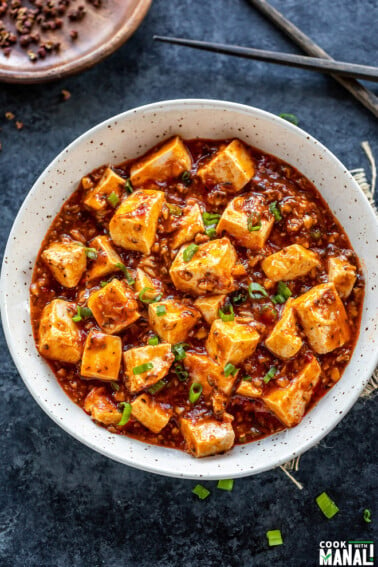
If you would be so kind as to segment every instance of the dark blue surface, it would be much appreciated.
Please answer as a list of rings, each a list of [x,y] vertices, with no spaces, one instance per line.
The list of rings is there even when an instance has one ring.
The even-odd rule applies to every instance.
[[[18,375],[2,337],[1,341],[0,426],[0,567],[179,567],[246,566],[312,567],[318,565],[318,545],[321,540],[374,538],[374,522],[368,525],[361,519],[364,507],[372,508],[374,520],[377,514],[376,401],[359,401],[333,432],[320,445],[303,455],[297,477],[306,487],[301,493],[279,469],[254,477],[236,481],[232,494],[217,490],[215,482],[206,483],[212,495],[202,503],[191,494],[194,482],[157,477],[114,463],[84,447],[57,427],[35,404]],[[377,157],[377,120],[333,80],[313,73],[152,43],[152,33],[171,34],[297,52],[296,48],[249,6],[245,0],[155,0],[147,18],[132,39],[108,60],[80,76],[44,86],[0,86],[0,137],[4,149],[0,154],[0,233],[2,252],[15,214],[34,181],[57,153],[86,129],[114,114],[142,104],[165,99],[191,97],[219,98],[250,104],[275,113],[290,112],[299,116],[301,126],[325,144],[350,168],[369,166],[359,144],[368,139]],[[378,18],[377,0],[272,0],[275,5],[335,58],[377,65],[378,37],[374,24]],[[313,500],[324,489],[336,500],[341,512],[330,522],[323,517]],[[280,528],[285,545],[268,549],[265,531]],[[26,127],[18,132],[12,123],[1,118],[5,111],[13,111]],[[73,93],[69,102],[59,103],[59,93],[64,87]]]

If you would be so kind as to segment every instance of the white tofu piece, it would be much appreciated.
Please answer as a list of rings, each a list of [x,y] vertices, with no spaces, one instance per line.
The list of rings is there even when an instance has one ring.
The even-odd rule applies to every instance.
[[[265,346],[275,355],[284,360],[292,358],[298,353],[302,346],[303,342],[298,332],[295,314],[293,307],[293,300],[289,299],[284,308],[280,319],[276,324],[270,334],[265,340]]]
[[[60,299],[55,299],[44,307],[41,317],[39,327],[39,333],[38,348],[40,353],[45,357],[50,359],[68,363],[76,363],[80,360],[83,348],[79,327],[73,322],[72,318],[77,312],[76,304]]]
[[[185,263],[184,255],[187,245],[185,245],[180,249],[173,262],[170,269],[170,275],[174,285],[179,290],[188,292],[193,295],[204,295],[208,293],[215,294],[227,294],[234,290],[234,280],[232,274],[232,270],[235,265],[237,259],[237,255],[235,250],[228,238],[221,238],[201,244],[191,260]]]
[[[259,385],[254,384],[252,381],[242,380],[236,391],[236,394],[249,398],[258,399],[262,397],[263,387]]]
[[[102,235],[94,238],[88,245],[97,251],[97,256],[96,260],[92,262],[90,269],[88,272],[88,281],[109,275],[109,274],[119,270],[116,264],[122,263],[122,260],[112,246],[111,241],[108,236]]]
[[[155,346],[148,346],[132,348],[123,353],[125,369],[125,382],[128,389],[131,393],[137,393],[144,389],[153,385],[167,375],[175,357],[171,351],[171,344],[160,344]],[[141,373],[134,374],[135,369],[140,366],[148,363],[152,364],[152,367]]]
[[[188,213],[183,216],[180,220],[179,227],[172,237],[171,244],[171,249],[178,249],[181,245],[194,239],[197,234],[205,232],[205,228],[202,217],[201,211],[198,204],[194,204],[190,209]]]
[[[205,184],[210,185],[220,184],[222,183],[230,186],[226,188],[231,192],[238,192],[251,180],[255,172],[255,164],[246,147],[241,141],[235,139],[224,148],[219,151],[210,161],[199,169],[197,174]]]
[[[93,314],[98,324],[104,332],[111,334],[118,333],[122,331],[137,320],[140,316],[138,309],[138,304],[133,291],[123,280],[113,279],[104,287],[92,293],[89,297],[87,303]]]
[[[227,206],[223,213],[217,226],[216,230],[219,235],[225,231],[236,239],[240,245],[252,249],[260,249],[264,247],[266,242],[269,237],[274,224],[274,218],[262,196],[251,193],[251,194],[235,197]],[[259,230],[252,230],[257,227],[261,224]]]
[[[72,288],[77,286],[82,276],[86,269],[87,262],[86,257],[85,246],[76,242],[72,241],[70,242],[55,242],[51,244],[42,252],[41,257],[47,265],[55,278],[61,285],[68,288]]]
[[[93,387],[86,397],[84,403],[84,410],[91,415],[92,419],[105,425],[117,425],[122,417],[122,412],[118,410],[117,406],[107,397],[105,388],[101,387]]]
[[[135,278],[135,283],[134,288],[138,295],[144,288],[149,288],[143,296],[148,298],[151,297],[156,297],[162,290],[162,284],[157,280],[155,281],[141,269],[137,267]]]
[[[173,413],[173,410],[164,406],[156,401],[153,397],[145,393],[143,393],[136,398],[132,403],[132,416],[136,418],[143,425],[154,433],[159,433],[168,423]]]
[[[233,386],[238,376],[238,372],[233,375],[225,376],[223,369],[220,365],[215,362],[208,356],[204,354],[191,353],[187,352],[183,362],[185,367],[188,371],[190,376],[191,382],[197,382],[201,384],[203,388],[203,394],[205,398],[212,396],[215,390],[221,392],[227,396],[231,394]]]
[[[176,344],[185,341],[189,333],[201,317],[199,311],[193,307],[188,306],[175,300],[165,300],[159,302],[153,303],[148,306],[149,323],[153,330],[164,340],[172,344]],[[165,307],[165,313],[161,315],[158,314]]]
[[[115,244],[125,249],[138,251],[148,255],[155,240],[158,220],[165,199],[163,191],[151,190],[140,190],[134,192],[125,199],[118,208],[112,218],[109,225],[110,236]]]
[[[168,141],[139,160],[131,167],[130,176],[131,181],[134,187],[138,187],[150,182],[164,182],[172,178],[176,178],[185,171],[190,171],[192,164],[191,155],[180,138],[177,136]]]
[[[122,343],[121,338],[102,333],[92,328],[88,333],[84,348],[81,366],[81,378],[94,378],[106,381],[118,381],[121,362],[122,348]]]
[[[294,308],[298,316],[311,348],[318,354],[325,354],[344,345],[350,338],[350,330],[348,322],[348,318],[343,304],[338,294],[334,283],[330,282],[316,286],[306,293],[295,299],[293,303]]]
[[[232,321],[225,322],[221,319],[217,319],[212,323],[209,335],[206,344],[206,348],[210,356],[223,367],[229,362],[235,365],[239,364],[254,353],[260,338],[259,333],[252,327],[241,316]]]
[[[334,283],[339,295],[343,299],[348,298],[352,290],[356,280],[356,267],[343,258],[337,257],[331,257],[328,261],[328,280]]]
[[[182,418],[180,421],[180,428],[186,443],[186,447],[187,451],[197,457],[203,457],[217,454],[225,452],[232,448],[235,439],[235,435],[232,426],[231,421],[228,421],[228,414],[224,414],[224,421],[220,421],[210,418],[195,419],[189,418]]]
[[[288,427],[292,427],[298,424],[302,420],[307,406],[310,401],[321,374],[321,367],[314,356],[311,361],[305,365],[303,369],[293,378],[288,386],[284,388],[274,388],[262,398],[265,404],[277,417],[282,423]]]
[[[195,307],[199,309],[203,317],[210,326],[213,321],[219,317],[219,309],[221,309],[224,304],[227,295],[212,295],[210,296],[206,296],[196,299],[194,303]]]
[[[293,244],[263,259],[261,263],[262,268],[267,277],[273,281],[288,281],[305,275],[310,272],[313,268],[321,268],[321,263],[317,254],[309,250],[298,244]]]
[[[125,180],[114,172],[109,166],[104,172],[104,173],[97,185],[88,191],[87,192],[84,199],[84,204],[89,208],[96,212],[103,211],[110,206],[107,199],[112,192],[120,199],[123,193],[125,186]]]

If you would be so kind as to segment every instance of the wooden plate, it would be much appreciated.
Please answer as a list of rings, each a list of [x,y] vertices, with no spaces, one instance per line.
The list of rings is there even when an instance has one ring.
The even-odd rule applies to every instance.
[[[52,54],[43,59],[39,59],[34,63],[29,60],[27,53],[28,49],[23,49],[18,45],[13,48],[10,57],[5,57],[0,49],[0,81],[11,83],[22,83],[26,84],[46,82],[80,72],[91,67],[108,56],[121,46],[132,34],[139,27],[153,0],[104,0],[102,9],[97,9],[88,3],[81,0],[72,3],[72,7],[84,4],[87,14],[82,22],[70,22],[65,17],[65,23],[62,29],[54,32],[43,32],[43,38],[50,41],[59,41],[61,45],[60,52],[56,54]],[[78,30],[79,38],[75,41],[71,40],[69,34],[71,30]]]

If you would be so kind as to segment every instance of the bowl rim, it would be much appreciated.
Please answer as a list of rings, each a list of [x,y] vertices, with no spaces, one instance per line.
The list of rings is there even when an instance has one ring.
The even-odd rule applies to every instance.
[[[364,214],[367,214],[378,229],[378,220],[366,196],[347,169],[337,157],[314,137],[295,125],[267,111],[248,105],[221,100],[196,99],[172,99],[152,103],[133,108],[113,116],[95,125],[68,144],[47,166],[38,177],[23,201],[13,223],[4,252],[0,281],[0,306],[2,323],[7,344],[15,365],[25,385],[34,399],[45,413],[60,427],[67,433],[88,447],[113,460],[133,467],[142,470],[165,476],[192,479],[215,480],[225,478],[230,478],[230,474],[221,470],[215,473],[207,474],[205,462],[202,473],[180,473],[167,469],[159,462],[157,466],[146,461],[138,462],[133,461],[132,457],[119,456],[98,445],[95,441],[85,438],[69,424],[62,421],[51,411],[51,407],[40,398],[34,389],[16,352],[14,341],[10,331],[8,316],[8,308],[5,291],[6,287],[5,265],[11,244],[24,209],[38,188],[47,172],[51,171],[65,154],[72,151],[87,138],[92,137],[112,123],[137,113],[166,110],[175,107],[180,107],[186,110],[191,107],[209,107],[251,113],[258,117],[278,121],[286,128],[299,132],[309,142],[316,143],[318,148],[332,159],[348,180],[357,190],[365,202]],[[332,430],[349,411],[357,400],[366,384],[370,378],[378,362],[378,349],[374,354],[365,364],[364,371],[359,383],[345,400],[340,415],[333,415],[322,429],[308,439],[298,441],[298,446],[294,452],[292,448],[287,448],[287,455],[272,463],[249,470],[233,471],[232,478],[244,477],[270,470],[303,453],[316,444]],[[169,449],[159,447],[164,450],[179,451],[176,449]],[[64,393],[73,405],[78,406]],[[213,457],[198,460],[203,462]],[[271,438],[278,434],[274,434],[267,437]],[[137,440],[132,440],[138,443],[144,443]],[[252,443],[243,446],[250,446]]]

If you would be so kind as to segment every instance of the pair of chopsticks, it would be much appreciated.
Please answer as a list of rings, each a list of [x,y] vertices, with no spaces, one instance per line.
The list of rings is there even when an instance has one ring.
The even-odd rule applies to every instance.
[[[356,78],[378,82],[378,68],[369,66],[337,61],[333,60],[328,54],[265,0],[248,0],[251,4],[257,8],[291,39],[311,57],[285,53],[268,51],[245,47],[181,38],[154,35],[154,39],[160,41],[220,53],[285,65],[329,74],[335,79],[378,118],[378,98],[373,93],[358,82]]]

